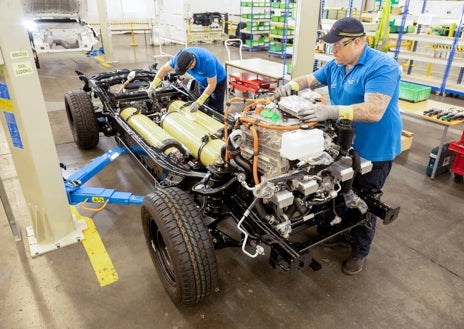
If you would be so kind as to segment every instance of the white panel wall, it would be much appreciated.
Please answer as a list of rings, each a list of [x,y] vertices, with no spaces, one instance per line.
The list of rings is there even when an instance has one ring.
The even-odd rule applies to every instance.
[[[191,9],[193,13],[204,12],[214,12],[234,14],[240,14],[240,0],[218,0],[214,1],[208,0],[191,0]]]
[[[108,19],[110,22],[115,21],[121,22],[123,21],[130,20],[134,21],[141,20],[145,20],[150,17],[154,17],[154,0],[106,0],[106,3],[108,15]],[[88,6],[88,16],[86,20],[89,22],[98,22],[97,0],[87,0]]]
[[[169,3],[169,0],[106,0],[109,22],[118,21],[129,21],[146,20],[155,17],[155,2],[162,3]],[[186,5],[190,4],[190,12],[194,13],[205,12],[216,12],[234,14],[240,14],[240,0],[217,0],[213,1],[209,0],[184,0]],[[88,15],[86,19],[89,22],[98,22],[98,14],[96,2],[98,0],[87,0],[88,4]]]
[[[325,0],[325,7],[328,8],[347,8],[349,3],[349,1],[347,0]],[[355,9],[360,10],[362,9],[363,1],[361,0],[353,0],[353,3],[352,8]]]
[[[428,1],[427,4],[425,13],[431,15],[436,18],[448,18],[457,20],[461,17],[464,1]],[[413,15],[420,15],[422,7],[423,1],[421,0],[411,0],[409,6],[409,13]],[[399,2],[399,5],[404,5],[404,0]]]

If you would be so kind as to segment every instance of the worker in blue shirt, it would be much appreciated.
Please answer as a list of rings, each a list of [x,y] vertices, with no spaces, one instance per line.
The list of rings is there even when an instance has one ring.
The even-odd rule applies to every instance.
[[[224,101],[227,84],[226,73],[223,66],[213,54],[206,49],[199,47],[187,47],[176,53],[170,61],[163,65],[157,73],[147,92],[152,97],[165,75],[172,71],[179,75],[183,75],[187,73],[197,81],[199,85],[199,90],[200,96],[196,101],[192,103],[190,109],[192,112],[197,110],[206,102],[212,108],[221,113],[224,111]]]
[[[356,175],[352,186],[357,189],[379,194],[391,169],[393,160],[401,151],[401,141],[402,121],[399,110],[398,102],[401,71],[396,61],[386,54],[371,48],[367,45],[362,22],[350,17],[337,20],[328,32],[321,39],[331,45],[334,58],[326,63],[323,67],[312,73],[292,80],[275,91],[276,98],[286,96],[306,88],[314,89],[324,86],[328,87],[330,105],[315,104],[302,111],[300,119],[306,122],[344,119],[351,120],[355,128],[355,135],[353,146],[360,156],[374,163],[372,171],[363,175]],[[372,215],[369,225],[355,227],[346,239],[351,245],[351,256],[343,262],[342,270],[345,274],[352,275],[362,271],[365,259],[369,252],[375,231],[376,217]]]

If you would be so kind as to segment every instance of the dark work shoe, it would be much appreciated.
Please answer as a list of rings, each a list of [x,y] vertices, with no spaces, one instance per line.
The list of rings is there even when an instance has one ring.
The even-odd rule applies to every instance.
[[[344,234],[342,234],[334,237],[321,243],[320,245],[324,247],[332,248],[339,247],[345,248],[349,248],[351,247],[351,243],[350,242]]]
[[[365,259],[365,257],[361,257],[351,256],[343,262],[342,271],[344,273],[348,275],[354,275],[359,273],[362,271]]]

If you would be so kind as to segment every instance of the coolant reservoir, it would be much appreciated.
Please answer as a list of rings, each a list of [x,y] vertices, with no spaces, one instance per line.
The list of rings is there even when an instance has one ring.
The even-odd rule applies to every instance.
[[[282,138],[280,152],[281,157],[291,160],[295,160],[297,159],[302,160],[314,158],[320,156],[324,150],[324,144],[323,131],[316,128],[315,129],[303,130],[295,130],[283,133]]]

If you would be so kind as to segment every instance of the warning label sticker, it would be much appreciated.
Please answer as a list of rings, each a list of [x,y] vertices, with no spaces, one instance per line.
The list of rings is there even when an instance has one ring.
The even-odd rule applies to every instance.
[[[27,50],[18,50],[10,52],[10,57],[13,59],[27,58],[28,57],[28,53]]]
[[[30,61],[26,61],[28,62],[22,62],[14,63],[12,64],[15,76],[18,77],[26,75],[29,75],[33,73],[32,65]]]

